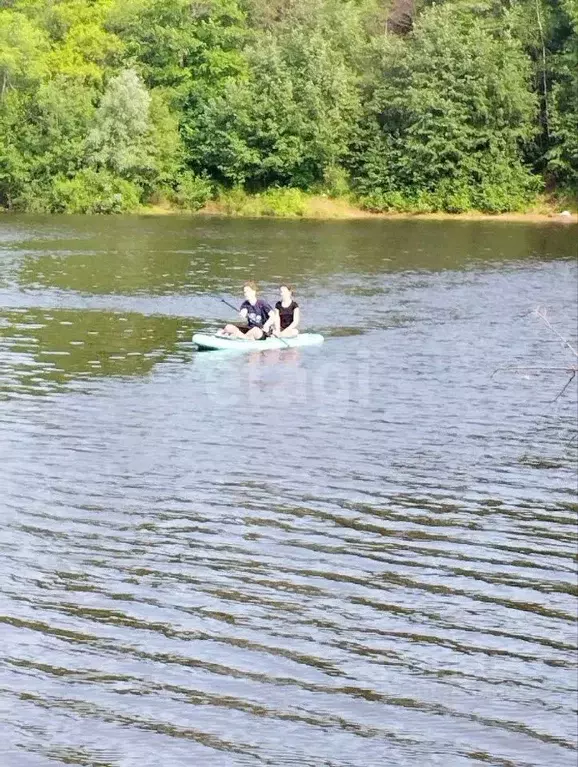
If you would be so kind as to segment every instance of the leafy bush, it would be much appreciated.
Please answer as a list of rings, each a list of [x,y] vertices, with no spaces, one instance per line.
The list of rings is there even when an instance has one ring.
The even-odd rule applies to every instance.
[[[249,196],[242,186],[236,186],[230,189],[222,189],[218,196],[217,201],[223,212],[229,215],[233,215],[256,216],[260,215],[260,208],[257,196]]]
[[[349,173],[342,167],[338,165],[330,165],[325,170],[323,176],[323,181],[318,191],[323,194],[327,194],[330,198],[346,198],[350,196],[351,192]]]
[[[60,177],[55,180],[52,190],[51,208],[53,212],[102,214],[130,212],[139,206],[141,192],[140,188],[133,183],[115,176],[106,171],[96,171],[92,169],[85,169],[80,171],[71,179]]]
[[[441,203],[440,208],[445,211],[451,213],[463,213],[471,211],[473,206],[471,197],[470,190],[464,186],[457,185],[453,190],[449,190],[444,194],[441,195]]]
[[[218,203],[225,213],[232,215],[252,216],[257,217],[262,216],[299,217],[305,214],[307,202],[307,195],[299,190],[291,188],[272,188],[261,194],[249,194],[241,187],[237,186],[229,190],[222,190],[218,198]]]
[[[299,217],[304,215],[306,208],[306,195],[298,189],[290,188],[272,188],[260,196],[261,215],[269,216],[290,217]]]
[[[194,211],[199,210],[211,199],[212,193],[212,185],[207,179],[198,177],[190,171],[186,171],[179,176],[176,188],[169,196],[169,200],[181,208]]]
[[[39,182],[38,180],[31,180],[21,186],[16,195],[11,201],[11,208],[17,211],[23,211],[36,214],[47,213],[52,212],[53,204],[52,187],[48,184]]]
[[[403,196],[401,192],[384,192],[376,191],[361,197],[361,206],[366,210],[377,213],[390,212],[407,212],[411,209],[408,200]]]

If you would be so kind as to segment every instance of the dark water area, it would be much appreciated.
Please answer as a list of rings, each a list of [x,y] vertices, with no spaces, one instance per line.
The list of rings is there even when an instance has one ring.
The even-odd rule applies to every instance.
[[[573,767],[576,763],[577,663],[577,379],[558,397],[577,359],[532,312],[543,305],[554,327],[576,346],[578,228],[574,225],[421,221],[294,222],[175,218],[2,217],[0,232],[0,767],[83,765],[94,767],[220,766],[365,767],[424,765]],[[294,284],[306,329],[326,335],[321,347],[233,355],[196,352],[190,337],[232,319],[220,298],[237,302],[243,281],[253,277],[270,300],[281,280]],[[546,370],[497,370],[506,366],[538,367]]]

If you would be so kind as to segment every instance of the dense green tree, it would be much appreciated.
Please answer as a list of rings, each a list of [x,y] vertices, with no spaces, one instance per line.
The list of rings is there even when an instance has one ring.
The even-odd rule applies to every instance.
[[[3,94],[0,100],[0,205],[31,210],[51,209],[51,188],[57,178],[73,174],[80,169],[85,158],[85,141],[94,112],[94,104],[98,97],[96,85],[102,78],[103,71],[95,62],[108,47],[102,44],[107,35],[99,37],[98,52],[93,48],[93,60],[89,62],[89,49],[76,57],[59,55],[72,49],[67,44],[69,31],[91,30],[95,23],[93,17],[88,28],[82,25],[88,18],[89,6],[82,0],[69,0],[56,4],[34,0],[24,0],[14,4],[16,9],[0,11],[0,65],[3,71]],[[74,20],[73,9],[81,19]],[[66,11],[69,15],[64,24]]]
[[[567,187],[570,192],[578,196],[578,0],[562,0],[561,5],[562,18],[561,33],[562,42],[554,62],[554,79],[552,90],[549,145],[546,152],[547,168],[557,181]]]
[[[111,79],[96,111],[93,126],[88,136],[87,143],[88,155],[90,163],[127,178],[150,174],[153,164],[153,151],[151,139],[150,95],[135,70],[124,70]]]
[[[549,186],[565,185],[578,196],[578,141],[577,137],[578,113],[578,0],[462,0],[455,9],[467,19],[483,26],[498,38],[513,37],[527,53],[532,63],[533,89],[540,105],[534,140],[525,145],[525,157],[537,171],[545,174]],[[434,0],[421,0],[418,4],[422,8],[434,5]],[[450,0],[437,0],[438,5]]]
[[[164,199],[186,208],[198,208],[224,185],[232,208],[246,205],[246,191],[259,191],[271,210],[302,210],[304,191],[348,192],[350,184],[374,208],[507,210],[524,206],[541,185],[578,196],[578,0],[257,0],[0,0],[0,206],[28,210],[113,212]]]
[[[49,41],[44,32],[25,15],[19,12],[5,9],[0,11],[0,103],[4,99],[10,89],[22,91],[35,85],[48,71],[47,56],[49,49]]]
[[[351,131],[358,113],[359,105],[355,76],[347,66],[342,55],[331,46],[321,33],[297,28],[279,37],[266,33],[259,39],[259,44],[248,51],[249,75],[245,80],[228,83],[222,95],[209,100],[200,114],[196,133],[190,142],[190,156],[196,170],[204,168],[215,178],[227,184],[243,184],[255,189],[277,184],[308,188],[323,181],[326,172],[338,163],[346,154]]]
[[[535,128],[536,100],[529,87],[530,71],[529,62],[517,41],[509,36],[495,37],[457,4],[432,7],[419,18],[411,38],[387,40],[383,46],[380,70],[369,93],[366,113],[353,156],[353,166],[360,190],[371,198],[375,206],[388,208],[413,203],[429,208],[461,210],[477,207],[490,211],[506,210],[519,206],[536,187],[535,180],[522,163],[520,146],[532,138]]]
[[[137,73],[132,68],[122,71],[110,80],[95,113],[93,123],[86,142],[86,155],[89,166],[106,171],[116,176],[140,185],[149,195],[161,186],[169,186],[181,167],[183,160],[183,153],[176,119],[169,109],[161,93],[151,95]]]
[[[244,16],[235,0],[206,0],[196,3],[185,0],[116,0],[109,14],[108,27],[121,37],[125,46],[126,58],[137,66],[148,87],[170,89],[181,102],[187,99],[191,90],[208,92],[222,81],[242,74],[244,70],[242,48],[246,32]]]
[[[41,84],[32,92],[10,92],[0,107],[0,205],[25,209],[43,209],[48,207],[49,190],[54,179],[60,174],[70,175],[76,172],[83,164],[85,138],[94,113],[93,101],[96,95],[91,88],[63,76],[58,76]]]

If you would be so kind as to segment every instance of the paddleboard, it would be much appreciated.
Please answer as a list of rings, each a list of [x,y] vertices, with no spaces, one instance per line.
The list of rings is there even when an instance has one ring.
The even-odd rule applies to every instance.
[[[241,352],[252,351],[260,351],[302,347],[317,345],[323,342],[324,338],[321,334],[309,333],[303,333],[291,338],[282,339],[272,337],[262,340],[246,340],[213,334],[195,333],[191,339],[201,350],[237,351]]]

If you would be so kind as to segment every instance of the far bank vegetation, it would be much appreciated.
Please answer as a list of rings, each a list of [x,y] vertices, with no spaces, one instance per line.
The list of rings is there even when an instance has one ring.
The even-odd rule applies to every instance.
[[[373,212],[424,213],[500,213],[529,210],[548,196],[561,208],[574,208],[578,194],[578,0],[437,0],[150,0],[6,0],[0,4],[0,207],[9,210],[57,213],[117,213],[141,209],[144,204],[182,210],[210,208],[241,215],[304,215],[312,195]]]

